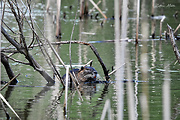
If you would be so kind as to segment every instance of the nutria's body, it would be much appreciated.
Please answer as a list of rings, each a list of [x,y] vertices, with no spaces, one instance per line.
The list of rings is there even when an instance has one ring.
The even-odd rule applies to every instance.
[[[73,73],[74,72],[79,83],[80,82],[87,82],[96,81],[97,71],[92,67],[81,67],[81,69],[74,69],[69,72]],[[63,77],[62,77],[65,82],[66,75],[67,74],[63,75]]]

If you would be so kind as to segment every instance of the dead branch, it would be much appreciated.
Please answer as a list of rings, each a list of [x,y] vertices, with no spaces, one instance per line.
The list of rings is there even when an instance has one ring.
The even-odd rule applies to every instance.
[[[167,25],[169,32],[170,37],[173,49],[173,50],[178,61],[180,64],[180,55],[179,50],[176,44],[174,34],[172,29],[167,23]]]
[[[107,68],[106,67],[99,54],[96,49],[92,44],[81,41],[59,41],[61,42],[52,43],[55,45],[66,44],[70,44],[70,42],[74,44],[81,44],[89,46],[96,56],[101,65],[103,69],[106,80],[108,81],[109,77]]]
[[[83,101],[83,99],[77,85],[76,86],[76,81],[78,81],[74,79],[77,79],[72,75],[73,74],[69,72],[69,74],[72,80],[77,91],[81,100]]]
[[[33,20],[31,16],[31,11],[30,4],[28,1],[28,5],[30,17],[30,24],[22,11],[21,9],[20,11],[19,7],[18,9],[21,13],[22,15],[25,19],[33,33],[34,36],[35,38],[36,36],[37,41],[40,41],[39,45],[40,44],[43,45],[42,40],[41,42],[39,37],[38,35],[34,29],[34,25]],[[38,28],[41,33],[46,41],[49,45],[52,50],[55,54],[60,62],[64,65],[63,61],[62,60],[59,56],[54,49],[51,44],[48,43],[50,43],[45,37],[41,30],[40,30],[38,25],[35,23],[35,24]],[[59,73],[56,69],[55,66],[50,58],[51,57],[48,57],[51,64],[50,67],[53,67],[53,69],[55,73],[58,77],[63,85],[64,87],[63,81],[62,83],[61,77]],[[25,43],[25,39],[22,39],[22,41],[24,44],[25,49],[26,51],[24,52],[28,52],[28,49],[29,48],[31,47],[31,46],[34,42],[34,37],[31,43],[30,43],[29,47],[27,48],[26,44]],[[44,47],[43,47],[45,52],[47,56],[49,56],[48,53],[49,52],[46,52]],[[15,4],[16,7],[18,7],[17,5]]]
[[[23,30],[22,32],[23,27],[22,23],[24,22],[21,21],[21,17],[19,16],[21,16],[19,12],[19,9],[16,10],[18,10],[18,14],[17,14],[13,4],[14,3],[10,2],[10,0],[8,0],[8,2],[10,6],[12,12],[16,20],[16,21],[18,24],[20,35],[20,44],[22,40],[24,44],[26,43],[24,43],[25,39],[23,35]],[[17,5],[16,7],[18,8]]]
[[[31,65],[29,63],[23,62],[15,59],[11,57],[4,54],[6,57],[15,62],[20,63],[26,65]]]
[[[177,33],[180,27],[180,23],[175,30],[174,33],[174,34],[176,37],[178,33]]]
[[[42,53],[46,59],[47,62],[52,69],[56,76],[56,75],[59,81],[62,83],[63,87],[65,87],[63,80],[61,79],[61,76],[60,74],[56,68],[53,62],[45,47],[45,45],[43,44],[42,41],[40,41],[40,39],[36,41],[38,41],[38,44],[39,44],[40,48],[41,49]],[[40,44],[42,44],[42,47],[41,46]],[[37,36],[38,38],[40,37]],[[42,48],[43,47],[43,48]],[[47,56],[47,57],[46,57]]]
[[[96,7],[94,6],[89,12],[88,14],[90,15],[94,10]],[[101,0],[96,4],[98,6],[101,2]]]
[[[12,78],[9,82],[4,85],[0,90],[1,91],[7,86],[20,75],[20,73],[18,74]]]
[[[89,0],[92,4],[102,15],[106,20],[107,18],[107,17],[101,10],[97,5],[96,2],[95,4],[93,0]]]
[[[30,65],[31,66],[37,71],[46,79],[48,83],[54,83],[54,80],[47,74],[49,73],[46,73],[44,69],[38,64],[32,56],[27,50],[28,49],[26,49],[22,46],[17,41],[13,40],[2,26],[1,27],[1,32],[8,41],[15,47],[16,47],[16,48],[19,52],[25,56],[25,58],[29,61]]]
[[[27,1],[29,12],[30,21],[31,23],[30,22],[32,29],[34,29],[34,25],[32,20],[31,11],[30,1],[28,0]],[[32,31],[33,35],[33,39],[29,45],[28,48],[34,43],[35,39],[35,33],[36,32]]]
[[[5,24],[3,20],[2,22],[12,33],[17,35],[19,33],[15,33],[6,23]]]

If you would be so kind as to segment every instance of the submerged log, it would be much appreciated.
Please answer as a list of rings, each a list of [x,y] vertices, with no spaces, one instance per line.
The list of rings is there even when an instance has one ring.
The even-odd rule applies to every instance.
[[[178,61],[180,64],[180,53],[175,41],[174,33],[171,27],[167,24],[167,25],[169,32],[170,37],[173,49],[173,50]]]

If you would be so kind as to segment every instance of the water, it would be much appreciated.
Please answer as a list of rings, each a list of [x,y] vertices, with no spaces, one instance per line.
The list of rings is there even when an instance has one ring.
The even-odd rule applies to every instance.
[[[159,39],[159,24],[160,20],[155,20],[154,23],[149,19],[147,19],[149,28],[147,43],[147,55],[148,57],[147,62],[148,66],[147,75],[147,81],[143,80],[141,56],[143,52],[142,53],[143,42],[140,41],[138,45],[136,46],[133,40],[135,39],[136,14],[134,2],[130,0],[129,3],[129,14],[127,24],[127,36],[130,42],[126,42],[126,48],[129,52],[129,60],[131,64],[132,80],[137,80],[138,82],[133,83],[135,111],[135,115],[137,119],[142,119],[142,94],[145,85],[148,85],[148,96],[149,114],[150,119],[163,119],[163,87],[165,72],[164,67],[169,67],[170,80],[170,114],[172,119],[179,119],[180,117],[179,101],[180,101],[179,89],[180,79],[179,63],[174,64],[175,62],[175,56],[170,41],[164,39],[164,35],[161,41]],[[8,101],[21,118],[27,120],[35,119],[39,120],[44,119],[64,119],[63,110],[65,93],[62,89],[62,85],[57,80],[55,86],[46,86],[46,81],[30,66],[19,64],[9,60],[12,68],[15,74],[22,73],[18,78],[19,82],[16,86],[11,86],[3,90],[1,93]],[[91,42],[95,46],[107,68],[111,71],[113,65],[115,66],[115,42],[100,42],[98,41],[114,40],[114,20],[109,19],[101,26],[103,18],[99,13],[98,20],[94,19],[73,20],[77,9],[76,1],[67,0],[62,2],[62,9],[61,14],[63,17],[63,12],[66,11],[66,19],[61,18],[62,37],[62,41],[70,40],[74,20],[75,22],[75,30],[73,35],[73,39],[78,41]],[[118,115],[117,96],[115,84],[117,82],[113,82],[108,85],[103,84],[85,85],[81,88],[82,97],[84,101],[80,100],[77,91],[73,90],[68,92],[67,115],[67,119],[100,119],[105,104],[108,99],[110,101],[111,113],[116,120]],[[33,1],[33,17],[37,24],[45,35],[51,42],[55,42],[55,24],[53,24],[54,18],[56,14],[56,3],[51,2],[50,15],[46,14],[45,9],[46,3],[39,1]],[[72,44],[72,64],[77,65],[86,64],[88,61],[93,60],[93,66],[98,72],[98,80],[104,80],[104,76],[103,71],[95,55],[88,46],[76,44]],[[174,0],[170,2],[166,1],[162,3],[158,1],[155,5],[155,15],[159,16],[159,15],[164,14],[166,18],[163,23],[162,31],[166,31],[166,23],[170,24],[174,30],[179,23],[179,16],[177,20],[173,16],[174,12],[179,10],[180,3]],[[53,72],[46,62],[41,53],[40,49],[37,47],[30,52],[40,65],[52,76]],[[58,52],[65,64],[69,64],[69,45],[65,44],[58,47],[54,46]],[[112,10],[114,3],[109,1],[101,3],[100,7],[106,15],[110,18],[113,16],[114,10]],[[128,109],[127,82],[123,83],[124,89],[124,100],[123,109],[124,119],[128,119]],[[15,21],[10,13],[5,13],[4,20],[14,31],[17,31],[17,26]],[[26,23],[24,26],[27,43],[30,43],[32,37],[32,33]],[[3,66],[1,66],[1,80],[5,81],[9,80]],[[155,24],[156,39],[151,39],[151,35],[152,29],[151,24]],[[48,51],[56,65],[60,64],[50,49]],[[2,48],[9,47],[9,43],[2,37]],[[151,1],[148,1],[147,11],[150,11],[145,15],[151,16]],[[22,55],[16,54],[12,57],[24,61],[25,59]],[[0,106],[0,119],[6,119],[5,114]],[[8,107],[7,110],[11,117],[11,119],[17,119]],[[124,79],[128,79],[127,74],[126,63],[124,66]],[[112,81],[121,80],[114,75],[109,76]],[[65,74],[65,70],[61,67],[57,67],[61,74],[61,75]],[[37,28],[36,26],[37,33],[43,38]],[[98,12],[94,10],[93,17]],[[72,10],[68,9],[71,4],[72,6]],[[141,31],[138,36],[142,38]],[[180,42],[176,41],[178,46],[180,46]],[[89,2],[89,8],[93,8]],[[108,120],[108,114],[104,117]],[[10,11],[7,6],[7,11]],[[165,63],[169,63],[166,66]]]

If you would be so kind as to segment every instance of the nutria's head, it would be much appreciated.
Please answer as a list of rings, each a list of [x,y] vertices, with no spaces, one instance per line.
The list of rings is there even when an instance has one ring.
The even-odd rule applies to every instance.
[[[95,81],[96,80],[97,72],[93,67],[81,67],[81,71],[80,69],[78,73],[78,78],[79,80],[84,82],[91,81]]]

